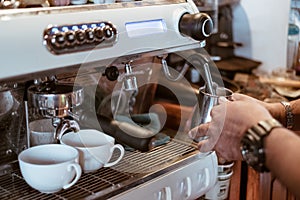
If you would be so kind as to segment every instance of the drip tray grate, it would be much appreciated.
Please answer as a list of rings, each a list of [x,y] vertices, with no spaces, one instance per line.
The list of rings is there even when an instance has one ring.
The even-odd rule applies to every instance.
[[[179,159],[184,155],[196,151],[195,147],[194,147],[173,139],[167,144],[156,148],[151,151],[142,153],[138,151],[126,151],[124,158],[116,165],[110,168],[103,168],[91,173],[83,174],[77,183],[72,187],[66,190],[63,190],[54,194],[43,194],[31,188],[24,180],[19,169],[17,167],[9,173],[0,176],[0,199],[8,199],[12,200],[17,199],[43,199],[47,200],[68,199],[84,199],[89,198],[90,200],[94,196],[101,200],[101,194],[104,196],[110,193],[119,193],[117,191],[122,187],[126,187],[128,183],[132,183],[139,180],[146,174],[156,171],[167,163],[169,164]]]

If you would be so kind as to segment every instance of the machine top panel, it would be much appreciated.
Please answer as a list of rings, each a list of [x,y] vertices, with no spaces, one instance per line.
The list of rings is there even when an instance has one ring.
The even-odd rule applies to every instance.
[[[183,34],[179,30],[179,23],[183,15],[187,13],[193,14],[199,12],[193,1],[174,0],[150,1],[140,1],[102,5],[67,6],[59,7],[0,10],[0,26],[1,30],[0,37],[1,47],[0,52],[2,61],[1,64],[2,71],[0,75],[0,81],[6,80],[15,77],[26,76],[33,73],[55,71],[69,67],[81,67],[91,63],[96,63],[96,65],[108,65],[115,59],[126,56],[139,55],[151,52],[160,52],[165,53],[199,47],[203,47],[203,41],[199,42]]]
[[[140,1],[124,2],[120,3],[104,4],[95,4],[73,5],[64,6],[42,7],[23,8],[13,9],[0,9],[0,20],[6,20],[9,16],[9,18],[30,15],[52,14],[59,13],[70,13],[75,12],[75,13],[92,10],[118,9],[121,8],[142,7],[147,6],[161,5],[176,4],[185,3],[188,1],[186,0],[142,0]]]

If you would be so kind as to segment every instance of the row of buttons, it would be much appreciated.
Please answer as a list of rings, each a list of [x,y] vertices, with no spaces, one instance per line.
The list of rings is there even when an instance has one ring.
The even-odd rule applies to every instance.
[[[51,52],[57,54],[67,53],[71,52],[88,50],[94,48],[99,48],[108,46],[112,46],[116,41],[117,37],[117,31],[115,27],[111,23],[105,22],[101,22],[99,23],[95,23],[75,25],[59,26],[52,26],[44,31],[44,40],[46,45]]]

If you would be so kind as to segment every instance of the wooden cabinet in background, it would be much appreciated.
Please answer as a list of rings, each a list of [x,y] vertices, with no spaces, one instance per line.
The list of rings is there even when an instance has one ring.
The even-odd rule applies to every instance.
[[[247,193],[247,200],[299,200],[290,193],[285,186],[284,186],[274,177],[272,177],[271,173],[261,173],[263,174],[258,173],[251,168],[249,166],[248,171]]]
[[[242,174],[244,170],[241,170],[242,166],[241,162],[236,162],[234,169],[234,174],[231,181],[229,197],[228,200],[300,200],[300,199],[295,197],[288,191],[286,187],[281,184],[276,178],[272,177],[270,173],[258,173],[248,166],[246,174]],[[242,193],[241,188],[245,187],[245,194],[240,194]],[[246,182],[240,181],[242,180],[246,180]],[[242,176],[247,176],[243,178]]]

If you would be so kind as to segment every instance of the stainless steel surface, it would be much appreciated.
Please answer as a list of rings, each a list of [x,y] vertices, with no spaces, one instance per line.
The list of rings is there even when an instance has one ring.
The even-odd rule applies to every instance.
[[[219,100],[219,97],[223,96],[229,100],[231,98],[232,92],[232,91],[226,88],[222,87],[217,87],[216,90],[216,94],[214,95],[206,92],[204,87],[200,87],[198,95],[199,95],[199,114],[200,118],[199,120],[199,124],[210,122],[211,118],[210,114],[213,107],[217,105]]]
[[[56,143],[60,143],[59,142],[64,133],[71,130],[75,132],[79,131],[80,129],[79,123],[74,119],[74,117],[78,120],[79,117],[71,111],[75,108],[79,106],[83,103],[84,95],[82,87],[78,86],[58,84],[54,82],[50,81],[50,82],[41,83],[30,86],[27,91],[28,93],[28,104],[31,109],[28,110],[34,111],[37,110],[41,115],[42,118],[48,118],[52,119],[52,123],[55,128],[54,138]],[[35,120],[36,117],[34,112],[30,112],[28,117]],[[28,135],[33,133],[29,126]],[[71,120],[66,118],[71,117]],[[52,143],[52,139],[51,142],[48,143]]]
[[[206,82],[206,87],[208,91],[207,92],[212,95],[216,95],[216,93],[213,83],[211,74],[210,69],[208,63],[205,63],[203,67],[204,67],[204,75]]]
[[[194,160],[198,152],[195,147],[177,140],[173,140],[164,146],[159,147],[149,152],[143,153],[136,151],[126,151],[124,158],[114,167],[110,168],[104,168],[92,173],[83,174],[79,181],[70,189],[53,194],[43,194],[33,189],[25,183],[17,166],[7,167],[6,174],[0,176],[0,199],[8,199],[12,200],[21,199],[78,199],[106,199],[117,194],[134,187],[137,185],[154,178],[183,164],[189,160]]]
[[[81,105],[84,99],[83,88],[79,86],[78,86],[54,84],[50,86],[45,85],[39,86],[41,85],[34,85],[28,88],[28,103],[34,107],[40,110],[43,116],[48,117],[65,117],[70,115],[69,111],[73,108]]]
[[[218,104],[219,98],[220,97],[222,96],[230,100],[233,92],[230,89],[223,87],[218,86],[215,90],[216,94],[214,95],[207,92],[205,86],[202,86],[204,87],[199,88],[198,97],[198,103],[199,107],[196,107],[196,112],[194,112],[194,115],[192,121],[192,127],[194,127],[201,124],[206,123],[211,121],[211,111],[214,106]],[[199,141],[207,139],[207,136],[206,136],[198,138],[194,138],[194,141],[200,142]]]
[[[56,128],[56,132],[55,137],[56,140],[60,141],[64,133],[68,132],[66,131],[71,131],[78,132],[80,129],[80,127],[77,121],[73,120],[66,119],[62,119],[61,121]]]

